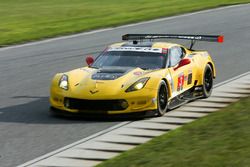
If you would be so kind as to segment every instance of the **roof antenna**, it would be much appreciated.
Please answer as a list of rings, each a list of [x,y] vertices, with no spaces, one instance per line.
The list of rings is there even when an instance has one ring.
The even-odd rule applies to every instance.
[[[196,41],[195,40],[191,40],[190,50],[192,50],[192,48],[194,45]]]

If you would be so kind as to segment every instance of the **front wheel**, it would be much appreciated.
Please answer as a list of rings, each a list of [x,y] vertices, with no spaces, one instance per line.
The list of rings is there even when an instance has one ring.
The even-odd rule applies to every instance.
[[[213,72],[211,66],[208,64],[207,64],[204,71],[203,79],[203,83],[202,88],[203,98],[207,98],[211,95],[213,87]]]
[[[166,83],[163,81],[161,81],[159,85],[157,99],[157,116],[161,116],[165,114],[168,108],[168,91]]]

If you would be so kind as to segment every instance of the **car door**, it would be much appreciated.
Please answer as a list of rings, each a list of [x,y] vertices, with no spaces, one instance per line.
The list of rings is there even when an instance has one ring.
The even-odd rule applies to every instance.
[[[191,87],[192,77],[192,75],[190,75],[191,64],[191,60],[187,59],[188,58],[182,59],[184,58],[186,54],[185,49],[179,46],[175,46],[169,49],[169,57],[168,68],[171,76],[173,80],[172,87],[172,97],[173,97],[183,92]]]

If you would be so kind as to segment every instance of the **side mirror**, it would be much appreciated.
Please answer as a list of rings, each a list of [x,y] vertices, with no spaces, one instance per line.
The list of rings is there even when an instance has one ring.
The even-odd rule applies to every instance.
[[[87,56],[86,59],[85,59],[88,66],[92,65],[94,61],[94,58],[91,56]]]
[[[186,58],[187,59],[182,59],[179,63],[177,67],[174,68],[174,70],[176,70],[181,67],[187,65],[191,63],[191,60]]]

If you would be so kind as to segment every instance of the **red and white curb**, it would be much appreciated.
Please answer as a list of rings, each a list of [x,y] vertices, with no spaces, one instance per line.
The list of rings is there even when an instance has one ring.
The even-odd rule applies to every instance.
[[[91,167],[116,156],[123,152],[133,148],[152,139],[153,138],[161,135],[204,116],[217,111],[221,108],[225,107],[231,103],[236,101],[243,97],[250,96],[250,71],[241,75],[216,85],[210,98],[206,99],[197,100],[167,113],[161,117],[147,119],[136,121],[130,121],[122,123],[76,142],[72,144],[33,160],[19,166],[20,167],[70,167]]]

